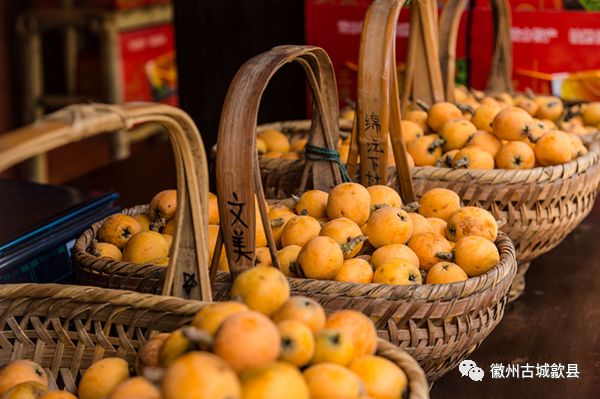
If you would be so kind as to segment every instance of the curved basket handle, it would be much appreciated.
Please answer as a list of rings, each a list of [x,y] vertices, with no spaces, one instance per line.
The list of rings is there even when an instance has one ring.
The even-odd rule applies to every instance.
[[[491,67],[488,78],[487,90],[491,92],[512,92],[512,51],[510,35],[511,20],[510,7],[507,0],[491,0],[495,35],[494,52]],[[456,66],[456,48],[458,33],[461,17],[468,4],[468,0],[448,0],[444,6],[440,19],[439,39],[440,43],[440,62],[442,70],[447,101],[454,102],[454,97]]]
[[[413,100],[418,99],[428,104],[444,101],[445,97],[441,70],[439,62],[438,22],[437,2],[430,0],[412,1],[410,8],[411,12],[410,29],[407,48],[406,68],[402,91],[402,111],[406,112],[412,96]]]
[[[184,112],[176,108],[165,105],[146,103],[133,103],[123,106],[96,104],[70,106],[42,118],[31,125],[0,136],[0,171],[8,168],[31,157],[86,138],[118,130],[128,129],[140,123],[155,122],[161,124],[168,133],[176,158],[178,199],[177,232],[174,236],[166,280],[162,294],[209,301],[212,297],[208,269],[208,224],[207,203],[208,187],[207,162],[203,144],[199,132],[190,117]]]
[[[440,63],[443,76],[446,99],[450,102],[454,102],[454,93],[456,73],[456,51],[458,34],[461,17],[470,0],[448,0],[444,5],[440,17],[439,39],[440,47]]]
[[[513,92],[512,79],[512,53],[511,28],[512,23],[511,18],[510,4],[508,0],[491,0],[491,4],[495,23],[495,51],[493,56],[491,69],[488,77],[487,90],[494,93],[501,92]]]
[[[387,160],[388,146],[388,132],[391,137],[400,186],[400,191],[404,201],[411,202],[415,199],[406,152],[401,130],[401,116],[395,55],[396,39],[396,28],[403,1],[395,0],[375,0],[368,9],[364,22],[359,53],[357,110],[352,143],[354,149],[349,159],[348,171],[353,178],[356,174],[356,146],[359,150],[361,162],[361,183],[366,186],[386,183],[388,170]]]
[[[277,254],[267,217],[256,148],[256,132],[258,110],[262,94],[273,75],[285,65],[293,61],[299,62],[305,71],[313,96],[313,116],[309,144],[333,150],[337,150],[338,98],[333,66],[326,52],[320,48],[312,46],[278,46],[251,59],[239,69],[230,85],[225,101],[220,121],[216,159],[217,181],[221,227],[230,269],[234,276],[253,265],[254,261],[256,215],[254,194],[256,194],[264,228],[274,265],[278,266]],[[333,186],[341,182],[339,167],[336,163],[307,160],[300,188],[303,192],[310,171],[314,188],[328,191]]]

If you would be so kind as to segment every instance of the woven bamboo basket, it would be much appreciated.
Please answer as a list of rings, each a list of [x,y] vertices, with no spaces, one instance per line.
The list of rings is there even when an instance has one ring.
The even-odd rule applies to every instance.
[[[65,389],[74,393],[81,376],[92,363],[102,358],[116,356],[126,360],[133,367],[139,348],[153,335],[174,330],[189,322],[197,312],[212,299],[206,244],[207,234],[207,199],[208,185],[205,153],[197,129],[187,114],[175,108],[161,105],[130,105],[122,107],[95,104],[70,107],[30,126],[5,135],[0,140],[0,171],[41,152],[50,150],[71,142],[102,133],[129,128],[139,123],[154,122],[163,124],[171,139],[176,159],[178,191],[177,233],[174,238],[171,259],[178,260],[170,263],[163,276],[164,292],[176,296],[162,296],[93,287],[50,284],[6,284],[0,286],[0,319],[2,343],[0,347],[0,367],[16,359],[28,359],[38,362],[48,373],[50,389]],[[376,353],[394,362],[405,371],[408,378],[410,399],[427,399],[429,389],[424,372],[409,354],[380,339]],[[194,284],[186,284],[194,274],[200,279]],[[177,298],[182,297],[202,298],[205,302]]]
[[[457,192],[466,205],[479,206],[491,212],[497,220],[507,221],[501,229],[514,241],[519,268],[510,295],[511,301],[519,297],[525,289],[525,274],[532,260],[558,245],[592,209],[600,181],[600,147],[592,143],[587,154],[567,164],[526,170],[493,170],[489,171],[430,167],[413,167],[410,174],[416,198],[434,187],[447,188]],[[409,178],[404,172],[399,179],[393,169],[388,170],[385,164],[387,147],[380,145],[385,150],[378,154],[373,143],[383,144],[387,137],[384,132],[389,131],[399,154],[394,154],[397,165],[404,161],[399,157],[403,153],[399,122],[401,117],[396,100],[398,91],[394,76],[387,80],[381,66],[386,63],[381,52],[372,52],[359,60],[359,92],[357,104],[358,127],[353,130],[358,138],[353,138],[354,149],[350,153],[348,169],[351,178],[356,179],[359,175],[356,163],[359,147],[361,159],[378,159],[379,163],[371,162],[359,176],[364,185],[384,183],[401,190]],[[511,57],[508,36],[510,25],[510,14],[505,0],[492,1],[498,34],[494,59],[499,59],[490,73],[489,88],[498,91],[510,91],[510,73]],[[382,0],[373,2],[381,6],[378,26],[384,26],[371,38],[389,46],[395,41],[394,28],[397,18],[397,1]],[[449,1],[441,20],[442,24],[440,35],[449,38],[445,46],[455,46],[462,1]],[[429,81],[427,86],[436,89],[430,92],[428,98],[439,102],[439,93],[442,86],[440,67],[438,63],[421,79]],[[416,2],[412,5],[420,15],[422,26],[433,27],[435,23],[426,2]],[[454,71],[452,52],[447,49],[441,52],[446,61],[447,91],[453,94],[454,86],[447,71]],[[370,115],[378,115],[382,121],[380,134],[365,131],[365,119]],[[411,87],[406,85],[417,80],[408,76],[402,96],[408,101],[407,94]],[[436,44],[432,41],[426,46],[431,48],[431,58],[436,54]],[[418,55],[409,52],[409,58]],[[364,46],[367,52],[371,46]]]
[[[106,357],[119,357],[125,359],[133,368],[139,348],[152,336],[161,332],[170,332],[190,322],[194,315],[207,303],[198,301],[100,288],[51,284],[10,284],[0,286],[1,336],[4,343],[0,347],[0,366],[17,359],[28,359],[39,363],[48,374],[50,390],[64,389],[75,394],[80,377],[92,363]],[[424,372],[412,357],[384,340],[379,340],[377,354],[391,360],[405,371],[409,382],[409,399],[429,399],[429,389]]]
[[[106,288],[125,289],[148,293],[161,293],[167,273],[164,267],[148,264],[142,265],[126,262],[99,258],[90,254],[89,249],[102,223],[102,220],[86,230],[75,243],[72,253],[72,257],[77,281],[81,284],[97,286]],[[277,182],[269,179],[269,173],[264,173],[265,179],[269,182],[270,192],[282,194],[284,188],[292,185],[296,186],[298,177],[310,182],[312,187],[327,189],[333,184],[333,178],[340,176],[337,166],[322,162],[309,160],[305,163],[310,164],[311,174],[302,175],[304,160],[274,159],[264,159],[264,170],[277,169]],[[306,49],[314,49],[295,46],[282,46],[281,54],[287,54],[286,63],[295,60],[305,67],[309,80],[314,79],[317,66],[312,65],[314,56]],[[320,132],[323,128],[314,121],[286,121],[261,126],[262,130],[273,126],[291,135],[307,132]],[[327,135],[320,133],[310,134],[315,139],[310,142],[317,147],[334,148],[339,132],[340,127],[350,129],[352,125],[347,122],[338,125],[339,119],[331,125],[331,129],[337,129]],[[122,211],[130,215],[145,213],[148,209],[144,204]],[[330,82],[328,95],[337,95],[333,72],[328,70]],[[321,51],[318,56],[330,64],[328,56]],[[327,109],[329,114],[333,114],[333,109]],[[331,143],[325,143],[324,139],[331,140]],[[223,287],[225,294],[229,287]],[[332,173],[324,173],[328,169]],[[337,107],[337,97],[334,105]],[[253,126],[252,133],[256,130]],[[312,173],[313,168],[317,173]]]
[[[139,265],[127,262],[99,258],[90,254],[89,249],[103,221],[101,221],[88,228],[79,238],[72,249],[72,255],[77,281],[81,284],[97,286],[105,288],[124,289],[147,293],[161,293],[167,273],[167,268],[150,264]],[[297,61],[305,68],[309,81],[316,85],[315,78],[328,79],[327,86],[322,89],[328,98],[336,98],[328,103],[327,115],[336,115],[335,123],[327,124],[328,134],[323,133],[324,127],[319,123],[318,111],[315,121],[284,122],[280,124],[292,131],[298,127],[303,129],[310,126],[312,144],[319,147],[332,148],[337,141],[337,108],[337,94],[332,66],[328,57],[322,50],[313,47],[293,46],[281,46],[269,53],[276,62],[284,63]],[[306,184],[326,190],[341,178],[338,166],[329,162],[309,160],[305,161],[292,161],[299,173],[289,173],[290,169],[284,167],[277,169],[293,179],[278,182],[280,187],[299,184],[297,179],[302,179]],[[215,288],[216,295],[220,298],[224,298],[228,295],[229,285],[221,283],[228,278],[222,278],[217,281]],[[148,208],[145,204],[124,210],[123,212],[130,215],[146,213]],[[249,148],[243,141],[236,145],[242,149]],[[254,128],[251,128],[253,136],[251,142],[255,143]],[[219,260],[219,249],[213,258]],[[216,265],[212,277],[213,281],[216,275]],[[288,160],[274,160],[290,164]],[[247,164],[240,169],[249,170]],[[257,173],[252,179],[260,178]],[[216,248],[222,247],[220,241]],[[237,154],[237,148],[233,154]],[[255,159],[257,166],[259,161]]]
[[[34,155],[52,150],[66,144],[101,134],[119,130],[126,130],[143,123],[153,122],[161,124],[168,131],[176,161],[178,196],[177,231],[172,244],[169,267],[162,267],[161,289],[164,294],[195,299],[211,300],[208,267],[208,223],[208,182],[206,157],[200,135],[191,119],[185,112],[171,106],[143,103],[133,103],[122,107],[102,104],[80,105],[71,106],[43,118],[34,124],[4,135],[0,139],[0,170],[3,170]],[[95,258],[102,264],[106,259]],[[177,264],[177,273],[174,269],[173,264]],[[73,252],[77,255],[78,251],[75,247]]]
[[[315,298],[330,312],[341,309],[354,309],[369,315],[376,324],[379,336],[388,340],[413,355],[424,369],[430,381],[437,379],[469,355],[494,328],[503,316],[507,294],[516,270],[513,245],[506,235],[501,234],[497,243],[502,256],[499,265],[486,274],[460,283],[438,286],[394,286],[375,284],[358,284],[295,278],[289,280],[294,293]],[[256,144],[252,126],[255,126],[261,96],[271,76],[290,60],[295,59],[305,67],[313,95],[313,128],[310,141],[325,143],[331,149],[336,141],[330,137],[336,133],[335,124],[338,119],[337,96],[332,66],[326,54],[320,49],[312,47],[280,47],[262,54],[247,62],[237,73],[229,89],[221,119],[217,157],[217,184],[221,225],[230,269],[234,275],[254,265],[256,213],[254,199],[256,195],[262,220],[267,220],[259,163],[255,149]],[[308,159],[295,184],[303,192],[311,176],[313,185],[327,191],[334,185],[341,182],[338,164]],[[264,226],[274,265],[278,266],[277,254],[268,222]],[[216,287],[230,284],[231,276],[222,272],[216,279]],[[218,299],[224,290],[216,288],[214,297]],[[213,260],[218,257],[216,251]]]

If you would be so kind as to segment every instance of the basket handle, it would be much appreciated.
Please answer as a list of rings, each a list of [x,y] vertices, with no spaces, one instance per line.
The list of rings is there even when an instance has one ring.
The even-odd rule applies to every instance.
[[[293,61],[300,63],[305,71],[313,97],[313,115],[309,144],[333,151],[337,149],[338,98],[333,66],[325,51],[318,47],[289,45],[276,47],[249,60],[239,69],[230,85],[222,111],[219,129],[216,161],[217,181],[221,227],[230,269],[234,276],[253,265],[254,259],[256,215],[254,194],[256,194],[264,228],[274,265],[278,266],[277,254],[267,216],[256,147],[256,132],[258,110],[262,94],[274,74],[285,65]],[[328,190],[342,181],[338,164],[307,159],[300,188],[303,192],[308,176],[312,172],[314,189]]]
[[[360,153],[361,165],[361,183],[366,186],[386,183],[388,170],[387,162],[388,146],[388,134],[390,134],[397,170],[401,196],[405,202],[414,202],[414,194],[406,152],[401,130],[401,116],[395,53],[396,41],[396,28],[403,1],[395,0],[375,0],[370,6],[365,17],[359,54],[357,110],[353,135],[351,152],[348,163],[348,170],[351,177],[356,178],[357,160],[357,147]],[[422,2],[412,2],[414,7]]]
[[[178,203],[177,222],[177,232],[174,236],[163,294],[208,301],[212,298],[208,267],[208,216],[207,212],[208,192],[207,162],[203,144],[199,132],[190,117],[184,111],[165,105],[146,103],[133,103],[122,106],[99,104],[73,105],[42,118],[33,124],[0,136],[0,172],[35,155],[53,150],[64,145],[104,133],[126,129],[141,123],[153,122],[161,124],[168,133],[175,155],[177,175]]]
[[[487,90],[491,92],[513,92],[512,79],[512,52],[511,29],[512,22],[511,17],[510,5],[508,0],[491,0],[491,4],[495,23],[495,50],[492,62],[492,66],[488,77]]]
[[[487,90],[491,92],[512,92],[512,51],[510,35],[511,19],[509,0],[490,0],[493,13],[494,30],[495,34],[494,51],[491,67],[488,78]],[[456,65],[456,48],[458,33],[461,17],[468,4],[468,0],[449,0],[445,4],[441,14],[439,35],[440,47],[440,62],[443,74],[444,84],[447,101],[454,102],[454,96]]]
[[[406,112],[411,101],[418,99],[428,104],[439,102],[445,100],[442,75],[439,60],[438,23],[437,2],[430,0],[412,1],[410,6],[411,13],[409,37],[407,46],[406,67],[402,90],[402,112]]]

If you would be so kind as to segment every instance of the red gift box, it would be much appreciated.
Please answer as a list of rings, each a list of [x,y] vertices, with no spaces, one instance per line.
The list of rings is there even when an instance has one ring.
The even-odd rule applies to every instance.
[[[563,3],[551,0],[513,0],[512,5],[513,74],[515,90],[523,90],[528,87],[539,93],[553,93],[569,99],[600,99],[600,17],[600,12],[570,11],[516,11],[524,4],[535,3],[536,7],[558,7]],[[307,43],[321,46],[329,53],[335,68],[342,105],[349,99],[354,100],[356,89],[356,66],[363,19],[371,0],[306,0],[306,24],[305,29]],[[488,2],[482,0],[477,3],[483,5],[471,10],[470,61],[470,85],[481,90],[485,88],[492,56],[493,32],[492,18]],[[397,41],[397,57],[401,68],[404,61],[408,31],[409,11],[403,8],[400,18]],[[457,43],[458,73],[468,73],[465,69],[466,43],[466,15],[463,15]],[[465,77],[459,76],[459,82]]]
[[[583,99],[600,99],[600,81],[597,75],[600,69],[600,12],[562,11],[548,11],[520,12],[513,10],[511,32],[513,55],[513,75],[514,87],[517,91],[529,88],[538,93],[559,95],[571,100]],[[473,31],[478,33],[472,36],[472,52],[471,85],[476,88],[484,88],[491,61],[491,46],[492,40],[491,11],[486,8],[478,8],[473,11]],[[569,73],[568,88],[561,83]]]

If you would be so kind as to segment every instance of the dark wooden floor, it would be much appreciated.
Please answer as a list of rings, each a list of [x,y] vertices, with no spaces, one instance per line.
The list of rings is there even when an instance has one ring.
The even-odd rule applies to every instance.
[[[527,291],[521,299],[508,307],[502,321],[471,358],[486,372],[482,382],[476,382],[461,376],[457,368],[435,383],[431,393],[432,399],[522,399],[589,399],[600,398],[600,204],[597,204],[589,217],[557,248],[534,262],[527,276]],[[174,187],[175,182],[172,157],[168,145],[163,145],[146,150],[128,160],[88,175],[70,183],[78,188],[113,190],[120,192],[122,206],[128,206],[148,202],[153,194],[162,189]],[[563,364],[565,376],[568,364],[578,364],[579,379],[569,378],[555,379],[535,377],[535,366],[533,379],[492,379],[490,369],[493,363],[509,365]]]

